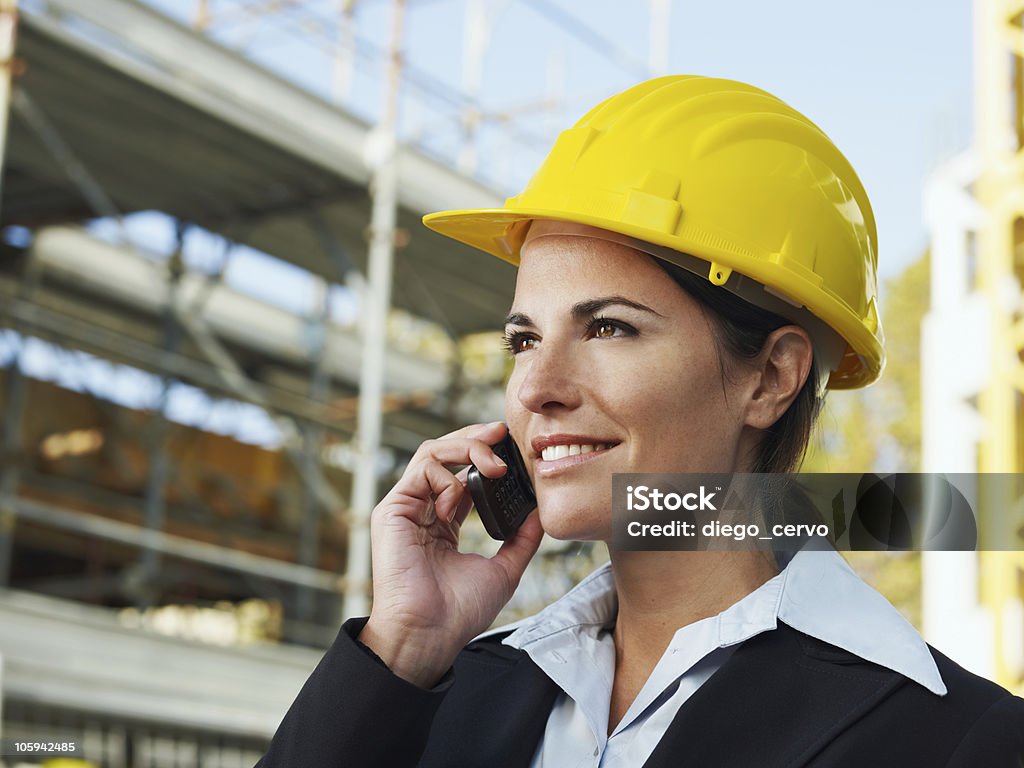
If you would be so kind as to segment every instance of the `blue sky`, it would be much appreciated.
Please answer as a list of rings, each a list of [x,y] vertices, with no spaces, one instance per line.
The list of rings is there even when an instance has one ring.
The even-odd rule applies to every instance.
[[[811,0],[692,2],[674,0],[671,15],[670,69],[674,72],[713,75],[743,80],[773,92],[810,117],[830,135],[858,171],[872,200],[879,229],[881,275],[892,276],[923,251],[928,239],[922,220],[922,189],[928,175],[940,161],[968,146],[971,135],[971,3],[967,0],[862,0],[858,3]],[[633,60],[646,61],[649,30],[648,4],[642,0],[489,0],[495,22],[482,72],[484,110],[496,112],[536,101],[551,91],[549,71],[554,60],[563,72],[564,108],[516,112],[520,141],[510,141],[494,129],[481,134],[481,176],[510,195],[523,184],[560,128],[568,127],[592,104],[642,78],[635,68],[627,69],[574,38],[542,11],[545,4],[574,16]],[[286,30],[283,17],[266,16],[262,23],[214,23],[217,37],[313,90],[329,94],[331,66],[323,44],[308,29]],[[406,51],[409,65],[454,89],[460,88],[465,0],[408,0]],[[451,156],[458,141],[457,111],[412,85],[406,88],[402,110],[403,128],[441,156]],[[386,0],[361,0],[356,9],[359,36],[380,47],[387,45],[392,4]],[[381,106],[382,66],[364,65],[346,106],[370,118]],[[193,12],[194,3],[151,0],[152,4],[182,18]],[[307,0],[306,7],[334,19],[337,0]],[[233,3],[210,0],[214,12]]]

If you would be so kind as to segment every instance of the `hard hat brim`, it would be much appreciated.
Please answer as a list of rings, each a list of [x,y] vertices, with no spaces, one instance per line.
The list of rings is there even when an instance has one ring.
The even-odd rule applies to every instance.
[[[551,210],[536,208],[493,208],[443,211],[423,216],[423,224],[433,231],[518,266],[520,261],[520,251],[530,223],[535,220],[565,221],[588,225],[630,236],[688,254],[735,271],[763,284],[773,284],[768,273],[774,265],[753,263],[728,252],[709,252],[709,243],[687,242],[682,238],[674,237],[667,243],[664,234],[597,216],[589,216],[579,211]],[[837,369],[831,373],[827,386],[831,389],[851,389],[867,386],[879,378],[885,366],[884,350],[878,340],[852,313],[849,307],[839,300],[822,301],[820,288],[816,286],[805,295],[798,286],[792,286],[789,295],[838,332],[847,343],[847,348]]]

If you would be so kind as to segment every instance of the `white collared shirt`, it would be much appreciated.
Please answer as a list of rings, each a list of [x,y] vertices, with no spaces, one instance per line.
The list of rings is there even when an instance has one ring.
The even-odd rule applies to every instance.
[[[804,633],[904,675],[939,696],[947,691],[925,641],[886,599],[862,581],[836,551],[800,551],[779,574],[719,614],[680,628],[631,706],[609,737],[607,729],[616,651],[610,630],[617,613],[617,600],[610,564],[602,565],[559,600],[533,616],[485,635],[515,629],[502,643],[523,650],[561,689],[549,716],[545,733],[531,764],[533,768],[611,768],[642,765],[651,754],[684,702],[721,666],[744,640],[776,628],[778,619]]]

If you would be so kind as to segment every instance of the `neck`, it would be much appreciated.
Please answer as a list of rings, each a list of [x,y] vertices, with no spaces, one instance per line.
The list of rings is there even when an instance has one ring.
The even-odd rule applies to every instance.
[[[612,552],[611,562],[618,598],[618,612],[614,635],[617,657],[652,670],[678,629],[721,612],[756,589],[779,572],[777,568],[763,553],[749,552]]]

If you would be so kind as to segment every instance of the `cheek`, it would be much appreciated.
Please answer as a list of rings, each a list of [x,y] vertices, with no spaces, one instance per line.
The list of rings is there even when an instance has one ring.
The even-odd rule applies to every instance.
[[[504,408],[505,420],[510,433],[522,452],[527,449],[525,441],[529,413],[523,406],[517,396],[519,385],[519,377],[514,369],[505,391]]]
[[[680,450],[690,454],[699,443],[716,442],[721,414],[721,383],[717,360],[681,360],[677,352],[675,357],[662,360],[673,360],[674,364],[650,367],[639,377],[633,379],[635,386],[623,388],[619,398],[627,427],[638,439],[637,447],[645,459],[654,459],[653,454],[667,452],[671,455],[679,455]]]
[[[514,369],[506,385],[504,401],[504,410],[507,424],[512,430],[514,421],[521,421],[523,417],[524,409],[517,396],[519,385],[517,373]]]

